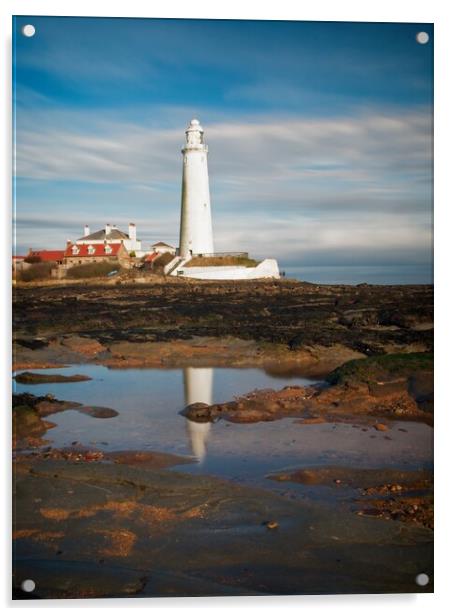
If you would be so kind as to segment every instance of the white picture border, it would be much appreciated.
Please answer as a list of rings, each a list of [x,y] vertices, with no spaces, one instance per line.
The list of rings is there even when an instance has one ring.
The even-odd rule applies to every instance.
[[[452,180],[451,140],[452,88],[450,75],[452,71],[452,24],[450,4],[442,0],[399,2],[388,0],[369,2],[346,0],[319,0],[312,2],[281,0],[266,4],[233,0],[223,3],[196,0],[156,2],[129,0],[123,2],[100,0],[2,0],[0,21],[2,48],[0,94],[3,144],[0,150],[2,187],[1,264],[3,343],[1,358],[3,385],[1,475],[4,492],[0,510],[3,524],[1,536],[3,564],[0,568],[1,600],[5,608],[19,610],[56,608],[61,611],[80,608],[88,615],[95,610],[128,609],[145,609],[154,613],[197,615],[214,610],[216,615],[255,609],[262,615],[274,615],[276,610],[289,614],[334,612],[335,616],[369,616],[394,613],[424,616],[432,609],[434,614],[448,605],[451,544],[451,491],[449,449],[452,436],[448,391],[451,339],[450,269],[451,219],[452,206],[450,184]],[[11,482],[10,478],[11,426],[10,412],[11,376],[10,344],[11,309],[11,174],[11,17],[15,15],[33,15],[265,19],[395,22],[434,22],[435,30],[435,275],[435,394],[436,402],[435,425],[435,594],[363,595],[229,598],[134,599],[23,601],[10,601],[11,583]]]

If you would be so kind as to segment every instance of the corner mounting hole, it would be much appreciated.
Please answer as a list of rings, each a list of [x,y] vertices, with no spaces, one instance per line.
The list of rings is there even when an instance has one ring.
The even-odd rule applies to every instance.
[[[32,37],[34,36],[36,31],[35,27],[31,24],[27,24],[22,27],[22,34],[26,37]]]
[[[36,585],[34,581],[30,579],[27,579],[21,582],[21,589],[25,592],[29,593],[34,591],[36,587]]]
[[[429,36],[427,32],[421,31],[416,34],[416,41],[420,44],[424,44],[428,43],[429,39]]]
[[[417,585],[421,586],[425,586],[430,582],[429,577],[428,575],[424,573],[421,573],[417,575],[415,580]]]

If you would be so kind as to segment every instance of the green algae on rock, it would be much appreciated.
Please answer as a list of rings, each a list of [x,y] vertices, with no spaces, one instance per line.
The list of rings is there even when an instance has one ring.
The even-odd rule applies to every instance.
[[[433,353],[399,353],[395,354],[387,354],[349,361],[337,368],[325,378],[332,385],[348,383],[379,383],[396,379],[405,379],[419,372],[433,372]]]

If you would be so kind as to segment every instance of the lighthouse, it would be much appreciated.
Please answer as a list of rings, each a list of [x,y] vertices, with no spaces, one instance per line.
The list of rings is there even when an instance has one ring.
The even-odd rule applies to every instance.
[[[192,119],[185,132],[187,141],[181,151],[183,156],[181,209],[179,247],[175,256],[163,269],[165,275],[208,280],[248,280],[264,278],[272,278],[276,279],[280,277],[277,261],[272,258],[267,258],[253,265],[253,260],[249,259],[247,252],[232,252],[214,253],[207,156],[208,148],[204,141],[204,130],[197,119]],[[195,260],[191,257],[203,257]]]
[[[200,255],[210,255],[214,253],[207,158],[208,148],[204,141],[204,130],[197,119],[192,119],[186,131],[186,142],[182,150],[183,160],[180,231],[179,255],[184,258]]]

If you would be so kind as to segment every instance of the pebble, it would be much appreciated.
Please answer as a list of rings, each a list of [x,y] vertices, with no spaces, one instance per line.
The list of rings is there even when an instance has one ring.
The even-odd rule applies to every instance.
[[[382,423],[376,423],[374,426],[374,428],[378,431],[386,431],[389,429],[387,425]]]
[[[378,517],[382,515],[382,513],[379,509],[375,508],[370,508],[362,510],[361,510],[357,512],[357,515],[364,516]]]
[[[276,529],[280,526],[279,525],[278,522],[274,521],[269,521],[265,523],[266,527],[271,530]]]
[[[390,490],[392,492],[402,491],[403,489],[401,485],[395,484],[396,485],[391,485]]]

